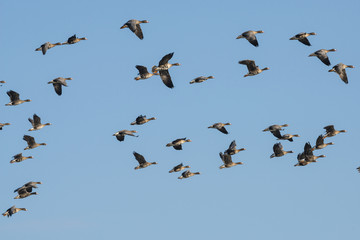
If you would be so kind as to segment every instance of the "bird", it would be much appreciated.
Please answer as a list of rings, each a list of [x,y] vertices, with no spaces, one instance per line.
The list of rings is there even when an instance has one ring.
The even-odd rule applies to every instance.
[[[121,29],[125,28],[129,28],[132,32],[134,32],[137,37],[142,40],[144,38],[143,35],[142,30],[140,26],[141,23],[149,23],[149,21],[145,20],[140,21],[135,19],[132,19],[127,22],[121,27],[119,28]]]
[[[265,33],[261,30],[257,31],[247,31],[238,36],[236,39],[239,39],[244,38],[248,40],[253,46],[258,47],[259,45],[255,34],[260,33]]]
[[[23,141],[24,140],[26,141],[28,145],[24,150],[32,149],[37,147],[41,145],[48,145],[45,143],[36,143],[34,137],[28,135],[24,135],[23,137]]]
[[[273,131],[280,130],[284,130],[281,128],[286,127],[290,126],[287,124],[282,124],[284,125],[272,125],[267,128],[263,130],[263,132],[268,131],[272,132]]]
[[[333,68],[328,71],[329,72],[335,72],[340,76],[341,80],[347,84],[348,84],[348,80],[347,75],[345,69],[346,68],[356,68],[352,65],[346,65],[342,63],[338,63],[340,64],[335,65]]]
[[[139,72],[138,76],[133,79],[138,80],[140,80],[147,79],[155,75],[160,75],[156,72],[154,73],[155,70],[153,69],[155,68],[154,66],[152,70],[153,72],[151,73],[150,74],[145,66],[137,65],[135,66],[136,68]]]
[[[41,124],[41,120],[39,116],[35,114],[33,115],[33,119],[29,118],[28,119],[31,124],[32,124],[33,128],[32,128],[27,131],[33,131],[41,129],[46,126],[51,125],[51,123]]]
[[[38,193],[36,192],[32,192],[32,188],[34,187],[30,186],[24,187],[24,186],[20,188],[16,191],[19,194],[13,199],[22,199],[32,195],[38,195]]]
[[[174,52],[173,52],[164,56],[159,62],[158,66],[153,66],[153,72],[157,73],[158,70],[159,72],[160,77],[165,85],[169,88],[174,88],[174,86],[172,82],[171,77],[168,70],[170,68],[173,66],[180,66],[180,64],[178,63],[171,64],[167,62],[173,57]]]
[[[312,32],[310,33],[302,32],[298,34],[297,34],[289,39],[292,40],[297,40],[302,43],[308,46],[312,46],[311,45],[308,39],[306,38],[311,35],[316,35],[316,33]]]
[[[271,158],[276,157],[280,157],[285,155],[289,153],[293,153],[293,151],[284,151],[283,149],[283,145],[282,147],[281,143],[277,143],[273,145],[273,149],[274,153],[269,157]]]
[[[4,126],[8,125],[12,125],[9,123],[0,123],[0,130],[2,130]]]
[[[172,168],[169,172],[169,173],[182,171],[183,169],[190,168],[190,166],[183,166],[183,163],[182,163],[180,164],[179,164]]]
[[[326,146],[330,145],[334,145],[334,143],[333,142],[325,143],[324,142],[325,137],[323,135],[319,135],[319,136],[316,141],[316,145],[312,148],[312,151],[325,148]]]
[[[22,153],[21,153],[14,155],[12,161],[11,159],[10,163],[21,162],[27,159],[31,159],[34,157],[32,156],[27,156],[29,157],[22,156]]]
[[[196,83],[200,83],[206,81],[208,79],[214,79],[214,77],[212,76],[204,77],[206,76],[201,76],[199,77],[198,77],[194,79],[191,81],[190,80],[190,84]]]
[[[277,137],[277,140],[287,140],[291,142],[293,142],[293,137],[301,137],[297,134],[293,134],[295,135],[289,134],[287,134],[281,135],[280,130],[274,130],[276,131],[271,131],[272,134],[276,137]]]
[[[225,134],[228,134],[228,132],[225,128],[225,125],[231,125],[231,123],[216,123],[212,125],[207,128],[214,128]]]
[[[224,154],[226,154],[233,155],[238,153],[238,152],[246,150],[245,148],[237,149],[236,148],[237,144],[236,146],[236,143],[234,139],[229,146],[230,147],[226,150],[225,150]]]
[[[10,100],[11,101],[7,104],[4,105],[7,106],[13,106],[21,104],[25,102],[29,102],[32,100],[28,99],[24,100],[20,100],[19,95],[20,94],[12,90],[9,91],[7,91],[7,95],[9,96]]]
[[[308,162],[317,162],[315,161],[319,158],[323,158],[327,156],[324,155],[316,156],[313,154],[313,151],[310,143],[308,142],[307,142],[304,147],[305,160]]]
[[[57,94],[57,95],[61,96],[62,94],[62,86],[68,87],[67,82],[66,84],[66,80],[72,80],[72,78],[71,77],[67,78],[60,77],[53,79],[54,80],[48,82],[48,84],[53,84],[54,89]]]
[[[81,38],[77,38],[76,34],[72,35],[74,36],[69,37],[67,41],[61,44],[63,45],[70,44],[74,44],[82,40],[87,40],[87,38],[85,37]]]
[[[306,161],[304,151],[303,153],[299,153],[297,157],[298,163],[294,165],[295,167],[298,166],[305,166],[309,164],[309,163],[310,162]]]
[[[141,115],[137,117],[135,121],[134,121],[129,125],[142,125],[152,120],[156,120],[156,118],[154,117],[148,119],[147,120],[146,115]]]
[[[31,181],[18,188],[14,190],[14,193],[19,191],[20,189],[30,187],[34,188],[38,188],[37,185],[38,184],[42,184],[42,182],[35,182]]]
[[[135,135],[132,133],[137,133],[137,131],[133,130],[122,130],[120,131],[119,131],[113,134],[113,136],[116,136],[117,140],[121,141],[119,142],[124,141],[126,135],[137,137],[139,137]]]
[[[145,168],[151,165],[157,164],[157,162],[147,162],[144,157],[140,154],[134,151],[133,154],[135,157],[135,158],[139,163],[139,165],[135,167],[135,170]]]
[[[37,51],[42,51],[43,55],[45,55],[48,49],[50,49],[58,45],[63,45],[60,42],[53,44],[49,42],[47,42],[43,44],[38,48],[34,50]]]
[[[314,56],[318,57],[325,65],[330,66],[330,64],[331,64],[327,55],[328,52],[334,52],[337,50],[335,49],[330,49],[328,50],[324,49],[320,49],[309,55],[309,57]]]
[[[327,125],[329,126],[325,126],[324,129],[326,130],[326,134],[325,134],[324,138],[328,137],[332,137],[342,132],[346,132],[346,130],[335,130],[334,125]]]
[[[1,215],[9,217],[16,213],[20,211],[27,211],[27,209],[25,208],[16,208],[15,205],[10,208],[5,211],[7,212],[5,212]]]
[[[189,139],[184,138],[181,138],[177,139],[173,141],[172,142],[167,144],[166,147],[171,147],[171,146],[176,150],[182,150],[182,144],[186,142],[191,142],[191,140]]]
[[[248,73],[244,75],[244,77],[257,75],[258,74],[265,70],[269,70],[269,68],[268,67],[261,69],[257,66],[256,67],[255,61],[251,60],[243,60],[238,62],[240,63],[238,64],[242,64],[247,66],[248,72]]]
[[[229,168],[237,165],[241,165],[244,163],[240,162],[233,162],[232,159],[231,155],[226,153],[222,154],[224,153],[220,152],[219,155],[224,164],[219,167],[221,169],[225,168]]]
[[[193,176],[198,175],[201,173],[199,172],[195,172],[193,173],[188,170],[184,172],[181,174],[182,175],[177,178],[179,179],[188,178]]]

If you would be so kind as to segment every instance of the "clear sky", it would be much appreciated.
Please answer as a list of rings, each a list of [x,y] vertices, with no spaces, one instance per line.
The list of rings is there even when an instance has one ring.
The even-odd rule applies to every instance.
[[[10,218],[0,217],[0,232],[3,239],[127,239],[266,239],[271,240],[298,239],[358,240],[360,190],[360,174],[355,170],[360,164],[358,153],[360,68],[359,57],[359,1],[205,1],[25,1],[0,1],[0,60],[1,70],[0,79],[8,82],[0,88],[0,122],[11,122],[0,133],[0,191],[0,213],[13,205],[29,209]],[[348,132],[328,139],[336,144],[314,153],[327,157],[305,167],[295,167],[297,155],[308,140],[314,145],[317,136],[325,132],[323,127],[331,124]],[[147,80],[135,81],[136,65],[154,66],[166,53],[175,52],[172,61],[182,64],[169,70],[176,88],[168,89],[157,76]],[[275,138],[262,130],[270,125],[289,123],[286,133],[301,135],[292,142],[282,141],[284,148],[295,152],[282,157],[270,159]],[[244,165],[220,170],[221,161],[218,154],[226,149],[232,140],[246,149],[233,157],[233,161],[243,161]],[[12,190],[29,181],[43,181],[37,190],[39,195],[17,200]],[[72,34],[89,39],[73,45],[58,46],[49,50],[45,56],[34,50],[45,42],[65,42]],[[191,171],[200,171],[201,175],[188,179],[178,180],[179,173],[168,174],[169,169],[182,162],[191,166]],[[142,27],[145,40],[140,40],[128,29],[119,28],[130,19],[149,20]],[[248,69],[237,61],[251,58],[262,68],[271,68],[257,76],[243,78]],[[344,84],[337,74],[327,72],[339,62],[354,65],[355,69],[347,69],[349,84]],[[35,113],[52,125],[34,133],[26,131],[31,127],[27,119]],[[47,82],[59,76],[73,78],[63,90],[63,96],[58,96]],[[308,54],[323,48],[337,48],[329,56],[332,66],[328,67]],[[31,98],[32,102],[13,107],[4,106],[10,101],[5,91],[11,90],[19,92],[22,99]],[[247,30],[263,30],[264,34],[258,34],[259,48],[236,36]],[[149,161],[157,161],[158,165],[135,171],[136,163],[132,151],[140,152]],[[299,32],[317,32],[316,36],[309,37],[312,47],[288,39]],[[26,143],[22,138],[24,134],[30,134],[39,142],[46,142],[47,146],[25,151]],[[138,130],[139,138],[127,137],[123,143],[111,135],[121,129]],[[190,138],[193,142],[184,144],[182,152],[164,146],[169,142],[180,137]],[[158,119],[141,126],[129,126],[140,113]],[[228,136],[208,127],[217,122],[231,122]],[[21,152],[35,157],[20,163],[10,164],[12,156]],[[188,84],[193,78],[204,75],[216,77],[200,84]]]

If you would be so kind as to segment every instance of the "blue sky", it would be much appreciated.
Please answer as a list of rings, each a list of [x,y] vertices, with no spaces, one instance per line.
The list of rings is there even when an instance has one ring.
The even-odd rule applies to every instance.
[[[234,239],[357,239],[360,193],[358,189],[360,176],[356,169],[360,165],[357,149],[360,116],[358,112],[359,92],[359,65],[357,40],[360,36],[357,30],[359,1],[303,1],[296,3],[285,1],[243,1],[136,1],[64,1],[58,3],[45,1],[4,1],[0,2],[1,77],[7,83],[0,87],[0,122],[11,122],[0,134],[1,148],[1,212],[14,205],[29,209],[10,218],[0,217],[0,230],[4,238],[23,239],[24,232],[28,239],[98,239],[102,237],[134,239],[217,239],[221,238]],[[314,144],[317,137],[324,132],[323,127],[330,124],[349,131],[329,139],[336,144],[316,152],[327,157],[307,166],[294,168],[296,157],[308,140]],[[176,88],[168,89],[157,76],[140,82],[133,79],[138,74],[135,65],[154,66],[164,55],[175,51],[172,61],[182,64],[169,70]],[[262,130],[270,125],[289,123],[286,133],[301,135],[292,142],[282,142],[284,148],[296,152],[280,158],[270,159],[275,138]],[[349,85],[345,84],[318,59],[307,55],[321,48],[338,50],[329,56],[332,66],[340,62],[356,66],[347,70]],[[233,139],[246,150],[232,157],[234,161],[243,161],[244,165],[222,170],[218,168],[222,163],[217,153],[225,150]],[[13,190],[28,181],[42,181],[37,195],[15,201]],[[73,45],[59,46],[49,50],[45,56],[34,50],[45,42],[65,42],[72,34],[89,39]],[[257,76],[242,78],[248,71],[237,61],[251,58],[262,68],[269,66],[269,70]],[[127,29],[119,29],[129,19],[149,20],[142,27],[145,40],[140,40]],[[169,174],[170,169],[181,162],[191,166],[191,171],[200,171],[202,175],[178,181],[179,173]],[[73,78],[59,98],[47,82],[59,76]],[[27,119],[35,113],[52,125],[34,133],[26,131],[31,127]],[[32,102],[13,107],[3,106],[10,101],[5,92],[11,89],[20,93],[21,98],[31,98]],[[234,39],[246,30],[263,30],[264,34],[258,34],[259,47],[255,48],[243,39]],[[136,163],[132,151],[140,152],[149,161],[157,161],[158,165],[135,171]],[[24,134],[33,135],[37,141],[49,144],[33,150],[23,151],[26,145],[22,138]],[[139,138],[127,137],[124,142],[118,142],[111,134],[123,129],[138,130]],[[311,48],[289,38],[302,31],[318,33],[310,38]],[[164,147],[168,142],[181,137],[191,138],[192,142],[183,144],[183,152]],[[232,122],[227,136],[207,127],[217,122]],[[129,126],[140,113],[158,119],[141,126]],[[20,163],[10,164],[11,156],[21,152],[35,157]],[[190,80],[203,75],[216,77],[203,83],[190,85]]]

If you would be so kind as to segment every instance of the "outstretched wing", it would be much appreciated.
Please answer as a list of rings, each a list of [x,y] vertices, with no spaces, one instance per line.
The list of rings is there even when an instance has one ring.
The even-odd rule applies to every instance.
[[[53,85],[54,89],[57,94],[57,95],[61,96],[62,94],[62,87],[60,83],[53,83]]]
[[[28,135],[24,135],[23,137],[23,141],[24,140],[28,143],[29,147],[30,145],[34,145],[35,144],[35,140],[34,137]]]
[[[283,138],[282,137],[280,131],[281,130],[274,130],[276,131],[271,131],[272,134],[279,139]]]
[[[228,133],[224,126],[220,128],[218,128],[219,131],[225,134],[229,134]]]
[[[134,151],[133,154],[138,162],[140,163],[138,164],[142,164],[146,163],[146,161],[144,157],[140,154]]]
[[[140,75],[147,74],[148,72],[147,68],[145,66],[137,65],[135,66],[139,72]]]
[[[256,37],[255,34],[249,34],[246,39],[250,42],[253,46],[258,47],[259,45]]]
[[[330,133],[335,131],[334,125],[327,125],[329,126],[325,126],[324,128],[326,131],[326,133]]]
[[[277,143],[273,145],[273,150],[275,154],[276,155],[281,154],[283,149],[283,145],[282,147],[281,143]]]
[[[168,70],[160,70],[159,73],[162,80],[165,85],[169,88],[174,88],[174,86],[172,82],[171,77]]]
[[[159,66],[163,65],[167,63],[168,63],[168,62],[173,56],[174,52],[173,52],[171,53],[170,53],[164,56],[159,62]]]
[[[35,114],[33,116],[33,120],[35,125],[40,125],[41,124],[41,120],[39,116]]]
[[[311,45],[309,41],[306,37],[302,37],[302,38],[297,39],[302,43],[308,46],[312,46]]]
[[[255,61],[251,60],[243,60],[238,62],[240,63],[238,64],[242,64],[247,66],[249,72],[255,71],[257,68],[256,63],[255,65]]]
[[[140,26],[140,24],[137,24],[135,27],[135,31],[134,32],[138,38],[142,40],[143,39],[143,35],[142,30]]]
[[[318,146],[324,144],[324,139],[323,135],[321,135],[317,138],[316,142],[316,146]]]
[[[12,90],[11,90],[7,92],[7,94],[10,98],[10,99],[12,102],[20,99],[19,96],[20,95],[16,92]]]

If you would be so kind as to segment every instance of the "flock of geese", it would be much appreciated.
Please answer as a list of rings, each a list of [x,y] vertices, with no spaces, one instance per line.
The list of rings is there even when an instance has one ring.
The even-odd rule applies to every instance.
[[[334,143],[323,143],[326,138],[333,137],[346,130],[335,130],[333,125],[325,126],[326,133],[319,136],[316,141],[315,146],[311,146],[310,142],[306,142],[303,152],[298,154],[297,158],[298,162],[293,166],[305,166],[313,162],[317,162],[317,159],[325,157],[325,155],[314,155],[314,151],[322,149]],[[159,62],[157,66],[155,65],[151,68],[151,72],[148,71],[147,67],[139,65],[135,66],[138,71],[138,75],[134,80],[144,80],[154,76],[159,75],[164,84],[169,88],[175,88],[168,70],[173,66],[180,66],[180,63],[169,63],[175,53],[168,53]],[[234,139],[224,152],[220,152],[219,156],[223,164],[219,168],[228,168],[244,164],[241,162],[233,162],[232,158],[238,153],[245,150],[245,148],[238,148]],[[295,137],[301,137],[296,134],[281,134],[282,129],[289,126],[285,124],[283,125],[272,125],[262,131],[266,132],[268,131],[279,140],[286,140],[293,142]],[[36,188],[42,182],[35,182],[31,181],[14,190],[18,195],[13,199],[21,199],[38,194],[32,190]],[[42,51],[44,56],[50,48],[57,46],[74,44],[88,39],[84,37],[79,39],[76,35],[72,35],[66,42],[51,43],[47,41],[34,51]],[[141,21],[132,19],[125,23],[120,29],[129,28],[141,41],[144,37],[140,24],[149,22],[146,19]],[[246,66],[249,72],[243,77],[253,76],[270,69],[267,67],[260,69],[256,64],[254,60],[242,60],[238,63]],[[178,179],[189,178],[201,173],[187,170],[191,166],[185,166],[181,163],[172,168],[169,172],[170,173],[183,171]],[[238,36],[237,39],[245,38],[251,44],[257,48],[259,45],[256,34],[265,33],[261,30],[257,31],[247,31]],[[354,66],[340,63],[328,71],[331,72],[336,72],[345,83],[349,83],[345,68],[354,68]],[[68,87],[66,80],[72,80],[72,78],[67,78],[59,77],[48,82],[48,84],[53,84],[56,94],[62,95],[62,86]],[[7,91],[10,101],[6,106],[13,106],[32,101],[29,99],[21,100],[19,93],[11,90]],[[321,49],[309,55],[309,57],[314,56],[319,58],[325,65],[330,66],[330,61],[326,53],[337,51],[334,49]],[[135,167],[135,170],[145,168],[158,163],[156,162],[147,162],[144,156],[134,151],[133,154],[139,165]],[[42,124],[39,116],[34,113],[33,118],[28,119],[32,126],[28,131],[37,131],[52,123],[48,123]],[[311,46],[308,37],[317,34],[313,32],[309,33],[302,32],[292,37],[289,40],[296,40],[308,46]],[[284,150],[282,144],[279,142],[273,145],[273,152],[269,158],[280,157],[293,152]],[[119,142],[124,141],[126,136],[138,137],[135,130],[122,130],[113,134]],[[24,135],[23,140],[27,142],[27,146],[24,150],[34,149],[47,143],[37,143],[33,137],[29,135]],[[182,145],[187,142],[191,142],[191,140],[186,138],[179,138],[165,145],[167,147],[172,147],[176,150],[182,150]],[[129,125],[142,125],[156,119],[155,117],[148,118],[144,115],[140,115]],[[224,134],[228,134],[226,127],[232,123],[215,123],[207,128],[214,128]],[[9,217],[20,211],[27,211],[27,208],[18,208],[14,205],[5,211],[2,215]],[[11,163],[18,163],[34,157],[32,156],[24,156],[20,153],[13,156]],[[203,82],[209,79],[214,79],[213,76],[201,76],[190,81],[190,84]],[[11,123],[0,123],[0,131],[1,129]],[[5,81],[0,81],[1,84],[5,84]]]

